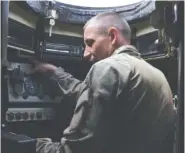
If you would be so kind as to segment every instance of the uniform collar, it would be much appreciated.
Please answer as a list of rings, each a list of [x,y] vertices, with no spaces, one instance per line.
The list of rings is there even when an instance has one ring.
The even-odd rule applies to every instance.
[[[140,53],[138,51],[134,46],[130,45],[124,45],[115,50],[113,54],[111,55],[114,55],[122,53],[126,53],[130,55],[140,57]]]

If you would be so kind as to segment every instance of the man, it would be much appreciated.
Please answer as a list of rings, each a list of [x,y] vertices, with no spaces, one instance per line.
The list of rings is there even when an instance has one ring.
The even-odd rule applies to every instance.
[[[108,12],[99,14],[88,21],[84,27],[84,38],[85,48],[84,57],[90,61],[97,61],[91,68],[83,82],[76,79],[71,75],[65,72],[62,68],[58,68],[53,65],[44,63],[37,63],[34,72],[50,73],[51,79],[56,81],[62,92],[75,97],[77,102],[75,110],[69,126],[63,133],[63,137],[59,143],[54,143],[48,138],[38,138],[37,147],[37,153],[164,153],[169,151],[173,145],[165,142],[169,141],[168,137],[172,134],[174,114],[173,109],[172,94],[170,88],[166,79],[162,72],[152,66],[143,60],[138,52],[134,47],[130,45],[131,30],[127,22],[116,14]]]

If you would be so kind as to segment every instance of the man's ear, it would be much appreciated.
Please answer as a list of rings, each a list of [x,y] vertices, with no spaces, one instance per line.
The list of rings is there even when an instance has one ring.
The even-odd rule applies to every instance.
[[[114,45],[116,44],[117,36],[117,29],[113,27],[111,27],[110,29],[109,27],[108,33],[110,40],[113,46]]]

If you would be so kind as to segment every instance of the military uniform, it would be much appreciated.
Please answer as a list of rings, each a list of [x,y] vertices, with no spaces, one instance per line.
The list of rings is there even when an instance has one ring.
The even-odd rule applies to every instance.
[[[54,143],[48,138],[38,138],[37,147],[37,153],[157,153],[168,151],[169,148],[165,148],[165,142],[171,132],[172,134],[173,128],[174,114],[171,89],[165,77],[161,71],[155,68],[142,59],[138,51],[132,46],[126,45],[117,49],[111,56],[96,63],[92,66],[85,79],[83,82],[76,79],[69,74],[65,72],[62,68],[58,68],[51,78],[57,82],[63,94],[74,96],[77,102],[75,110],[69,126],[63,133],[63,137],[59,143]]]

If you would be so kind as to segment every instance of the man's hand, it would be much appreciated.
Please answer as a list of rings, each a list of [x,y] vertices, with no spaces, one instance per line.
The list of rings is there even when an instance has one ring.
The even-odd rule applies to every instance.
[[[51,73],[56,72],[54,71],[58,68],[55,66],[51,64],[45,63],[44,63],[34,60],[34,62],[33,62],[35,67],[34,67],[30,73],[32,74],[36,73],[40,73],[44,74],[45,73]]]

